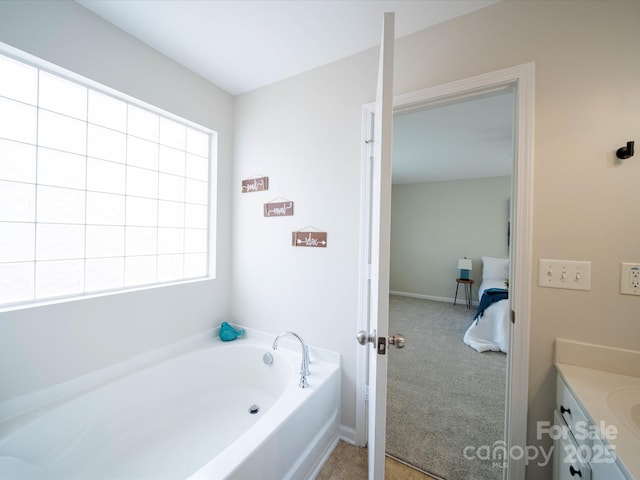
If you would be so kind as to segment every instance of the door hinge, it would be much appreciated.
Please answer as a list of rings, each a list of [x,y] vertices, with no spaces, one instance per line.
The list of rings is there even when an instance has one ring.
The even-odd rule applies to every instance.
[[[511,309],[510,315],[511,323],[514,324],[515,324],[515,312],[512,310]]]

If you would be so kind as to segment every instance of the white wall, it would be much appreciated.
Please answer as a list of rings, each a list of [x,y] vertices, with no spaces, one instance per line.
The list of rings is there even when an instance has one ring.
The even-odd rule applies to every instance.
[[[537,260],[531,268],[532,291],[529,419],[529,442],[536,445],[536,420],[551,420],[554,394],[553,343],[556,336],[640,350],[639,298],[619,295],[619,262],[640,260],[636,194],[640,170],[639,155],[617,166],[613,153],[628,140],[640,141],[640,62],[633,62],[640,44],[640,3],[636,1],[545,2],[508,0],[398,40],[396,51],[395,92],[400,94],[532,61],[536,64],[533,258],[587,259],[592,262],[592,289],[586,292],[537,288]],[[238,97],[236,114],[236,156],[233,181],[234,242],[233,253],[233,307],[237,320],[275,333],[288,327],[298,331],[312,343],[342,352],[344,361],[343,424],[352,428],[355,423],[355,333],[357,326],[357,258],[359,242],[360,107],[374,98],[377,52],[370,51]],[[310,224],[330,232],[327,250],[295,249],[289,246],[291,230]],[[296,216],[288,219],[261,219],[260,203],[278,195],[296,201]],[[258,197],[240,193],[240,180],[256,172],[270,175],[273,189]],[[527,478],[543,479],[551,476],[546,469],[530,464]]]
[[[218,186],[217,279],[194,283],[61,303],[0,313],[0,401],[22,395],[103,367],[214,327],[228,317],[230,280],[230,217],[229,206],[232,147],[233,97],[109,24],[74,2],[64,1],[21,2],[1,1],[0,6],[0,41],[27,52],[207,127],[218,132],[218,172],[212,172],[212,181]]]
[[[377,52],[371,52],[236,98],[236,134],[233,185],[233,283],[232,288],[234,320],[274,334],[287,330],[297,331],[308,343],[341,352],[343,364],[342,424],[355,427],[355,358],[358,284],[361,106],[372,99],[371,80],[376,71]],[[328,232],[328,246],[324,248],[291,247],[291,233],[309,225]],[[276,197],[283,197],[295,202],[295,215],[291,217],[263,218],[262,204]],[[241,180],[257,173],[269,176],[269,191],[241,194]]]
[[[508,207],[511,185],[511,177],[492,177],[466,180],[393,185],[392,197],[390,291],[413,294],[440,300],[453,300],[456,288],[455,278],[459,277],[456,260],[465,257],[472,259],[473,269],[470,276],[475,282],[472,299],[477,300],[477,293],[482,277],[482,256],[508,257],[507,239]],[[464,294],[460,288],[458,299],[463,298]]]

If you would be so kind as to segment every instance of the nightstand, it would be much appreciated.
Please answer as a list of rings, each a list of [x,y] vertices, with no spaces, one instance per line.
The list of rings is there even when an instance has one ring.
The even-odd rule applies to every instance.
[[[456,305],[457,299],[458,289],[461,283],[464,287],[464,289],[467,309],[471,309],[472,297],[472,286],[474,282],[472,279],[466,279],[456,278],[456,291],[454,301],[454,305]]]

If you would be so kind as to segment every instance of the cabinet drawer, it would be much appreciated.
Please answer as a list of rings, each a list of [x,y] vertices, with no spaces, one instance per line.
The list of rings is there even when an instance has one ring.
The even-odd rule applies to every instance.
[[[576,442],[580,445],[590,445],[589,437],[587,430],[589,424],[587,417],[571,392],[561,377],[557,375],[557,393],[556,408],[561,417],[574,435]]]
[[[567,433],[565,436],[558,436],[554,441],[553,466],[553,480],[591,480],[591,469],[583,455],[583,450],[575,441],[572,435]],[[555,424],[561,426],[566,422],[561,416],[559,411],[554,411],[554,418]]]

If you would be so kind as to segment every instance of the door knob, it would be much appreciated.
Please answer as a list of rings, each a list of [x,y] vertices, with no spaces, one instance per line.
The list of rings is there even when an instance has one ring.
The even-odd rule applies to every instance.
[[[403,335],[401,334],[394,334],[394,335],[388,337],[388,343],[395,346],[399,349],[403,348],[405,345],[405,339]]]
[[[368,332],[363,330],[364,331],[359,331],[356,337],[357,340],[360,345],[365,345],[368,343],[374,343],[375,341],[375,331],[372,335]]]

